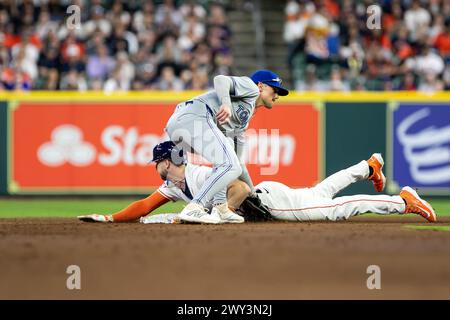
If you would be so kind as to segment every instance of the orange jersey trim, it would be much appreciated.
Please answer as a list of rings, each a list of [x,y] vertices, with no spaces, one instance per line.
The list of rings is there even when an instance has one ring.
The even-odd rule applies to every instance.
[[[113,214],[113,222],[125,222],[137,220],[137,219],[150,213],[171,200],[159,192],[155,192],[146,198],[132,203],[124,209]]]

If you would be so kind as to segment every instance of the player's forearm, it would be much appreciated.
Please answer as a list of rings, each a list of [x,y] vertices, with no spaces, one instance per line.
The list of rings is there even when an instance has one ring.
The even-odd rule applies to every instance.
[[[235,211],[240,207],[243,202],[251,193],[251,191],[248,185],[242,181],[238,179],[233,182],[228,186],[227,193],[227,198],[228,206],[231,210]]]
[[[233,83],[231,79],[229,77],[221,75],[217,75],[219,76],[214,77],[214,88],[221,104],[231,105],[230,90],[232,89]]]
[[[127,222],[136,220],[143,216],[147,215],[170,200],[168,199],[158,192],[155,192],[150,196],[146,198],[132,203],[124,209],[113,214],[112,217],[114,222]]]

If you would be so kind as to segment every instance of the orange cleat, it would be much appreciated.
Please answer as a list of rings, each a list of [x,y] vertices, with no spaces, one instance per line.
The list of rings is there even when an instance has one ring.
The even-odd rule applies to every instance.
[[[420,198],[416,191],[409,187],[403,187],[400,193],[400,197],[406,202],[405,214],[409,213],[413,213],[418,214],[430,222],[436,222],[437,217],[433,209],[429,203],[424,200]]]
[[[380,153],[374,153],[367,162],[369,166],[373,169],[373,174],[367,179],[372,180],[375,189],[378,193],[379,192],[383,191],[384,188],[386,183],[386,179],[382,171],[383,165],[384,165],[384,161]]]

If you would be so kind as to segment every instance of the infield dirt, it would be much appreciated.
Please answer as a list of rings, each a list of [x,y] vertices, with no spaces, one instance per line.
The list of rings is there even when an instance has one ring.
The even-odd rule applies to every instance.
[[[120,224],[90,224],[71,219],[0,219],[0,299],[394,299],[450,299],[450,232],[444,232],[403,228],[408,224],[430,225],[417,216],[376,218],[360,217],[341,222],[289,223],[285,222],[231,225],[144,225],[136,223]],[[81,290],[67,290],[66,285],[67,275],[66,270],[69,265],[78,265],[81,269]],[[381,268],[381,290],[369,290],[366,285],[369,275],[366,268],[374,264]],[[450,217],[440,219],[437,225],[450,225]]]

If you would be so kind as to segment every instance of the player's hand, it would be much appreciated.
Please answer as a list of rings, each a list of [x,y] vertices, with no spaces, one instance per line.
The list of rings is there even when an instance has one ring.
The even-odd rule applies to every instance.
[[[82,221],[87,222],[113,222],[113,219],[111,215],[105,215],[93,214],[89,214],[91,215],[86,215],[78,216],[77,218]]]
[[[229,122],[231,115],[231,108],[230,106],[226,104],[222,104],[220,108],[218,113],[216,115],[217,121],[218,119],[219,124],[222,124],[226,122]]]

